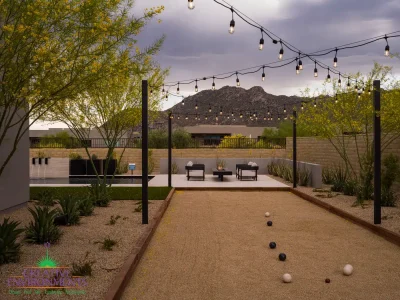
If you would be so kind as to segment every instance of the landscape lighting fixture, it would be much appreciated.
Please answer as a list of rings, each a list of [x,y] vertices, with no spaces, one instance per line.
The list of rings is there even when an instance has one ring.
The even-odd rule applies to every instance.
[[[231,8],[232,16],[232,21],[231,19],[230,24],[229,33],[232,34],[233,34],[235,30],[235,26],[234,15],[233,17],[234,12],[233,8]]]
[[[264,44],[263,34],[263,30],[261,27],[261,32],[262,36],[260,40],[259,46],[259,50],[263,50]]]
[[[387,44],[385,48],[385,56],[387,56],[388,57],[390,53],[390,47],[389,47],[387,38],[385,35],[385,39]]]
[[[314,76],[314,77],[318,77],[318,72],[316,62],[315,60]]]
[[[283,58],[284,51],[282,43],[282,41],[280,41],[281,45],[281,48],[279,52],[279,60],[282,60]]]
[[[338,51],[336,48],[335,58],[334,56],[333,65],[335,69],[337,66],[338,59],[337,58],[337,51]]]

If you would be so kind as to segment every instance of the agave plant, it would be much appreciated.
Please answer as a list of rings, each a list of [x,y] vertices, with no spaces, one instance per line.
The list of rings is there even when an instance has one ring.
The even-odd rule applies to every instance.
[[[33,219],[26,228],[25,232],[26,232],[25,240],[30,243],[34,243],[41,244],[48,242],[53,243],[58,241],[62,233],[58,227],[54,224],[54,220],[58,213],[56,209],[50,210],[49,207],[42,207],[36,206],[35,209],[29,208],[28,209],[32,215]]]
[[[298,175],[298,181],[300,186],[307,186],[309,182],[309,180],[311,176],[311,171],[306,169],[302,169],[304,170],[299,170]]]
[[[20,250],[21,244],[16,242],[16,241],[19,236],[25,229],[17,228],[20,224],[20,222],[14,221],[10,221],[9,222],[10,218],[5,218],[2,224],[0,224],[0,265],[11,262],[18,262],[20,255]]]
[[[91,198],[90,195],[87,195],[84,199],[79,201],[78,207],[80,216],[89,216],[93,214],[94,206]]]
[[[62,209],[58,209],[59,214],[66,217],[67,223],[68,224],[72,225],[79,224],[80,214],[79,205],[79,201],[78,201],[71,195],[67,195],[61,198],[58,202]]]

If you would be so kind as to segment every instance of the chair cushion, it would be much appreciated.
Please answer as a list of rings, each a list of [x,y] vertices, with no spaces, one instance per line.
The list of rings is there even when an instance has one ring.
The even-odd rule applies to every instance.
[[[256,167],[257,165],[254,161],[252,164],[253,167]]]
[[[249,162],[248,165],[252,165],[253,163],[254,162]]]
[[[190,160],[187,164],[187,166],[193,166],[193,162],[191,161]]]

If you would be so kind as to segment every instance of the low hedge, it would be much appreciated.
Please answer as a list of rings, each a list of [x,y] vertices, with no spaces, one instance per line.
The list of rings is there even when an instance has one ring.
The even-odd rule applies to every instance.
[[[57,199],[61,196],[69,194],[78,197],[85,197],[88,191],[88,187],[82,186],[77,187],[30,187],[30,199],[37,200],[39,193],[48,190],[52,193],[55,199]],[[110,193],[113,200],[142,200],[142,187],[110,187]],[[171,189],[172,188],[166,187],[148,187],[148,200],[164,200],[168,195]]]

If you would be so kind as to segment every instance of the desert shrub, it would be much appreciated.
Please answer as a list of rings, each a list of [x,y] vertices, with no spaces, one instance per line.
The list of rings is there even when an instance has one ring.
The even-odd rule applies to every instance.
[[[348,177],[347,174],[346,170],[341,166],[338,166],[333,169],[332,182],[333,186],[332,186],[331,190],[335,192],[342,192],[344,191],[344,187]]]
[[[117,165],[116,173],[117,175],[126,174],[128,171],[128,162],[123,162],[119,161]]]
[[[392,188],[395,181],[400,175],[400,171],[399,158],[393,154],[389,154],[383,161],[382,182],[381,202],[381,206],[387,206],[392,207],[396,206],[397,197]]]
[[[42,159],[47,157],[47,155],[45,151],[38,151],[38,158],[42,158]]]
[[[58,202],[61,207],[61,209],[59,209],[59,214],[65,216],[67,221],[67,224],[74,225],[79,224],[80,216],[79,206],[79,202],[74,196],[70,195],[65,195],[67,196],[62,197]]]
[[[172,170],[171,169],[172,173],[173,174],[178,174],[179,170],[179,169],[178,165],[174,162],[174,164],[173,162],[171,166]]]
[[[27,208],[32,215],[33,219],[26,228],[25,231],[26,235],[25,238],[27,242],[41,244],[47,242],[54,243],[58,241],[61,236],[61,232],[59,228],[54,224],[54,220],[58,213],[57,209],[50,210],[49,207],[43,207],[36,206],[35,209]]]
[[[148,134],[148,144],[149,148],[156,149],[164,149],[168,148],[168,134],[166,130],[164,129],[153,129],[155,130],[150,130]]]
[[[322,173],[322,182],[325,184],[333,184],[334,176],[334,170],[331,169],[333,168],[323,168]]]
[[[92,268],[93,264],[97,261],[92,261],[88,260],[89,252],[86,252],[84,259],[75,263],[74,261],[72,264],[72,276],[92,276]]]
[[[83,199],[78,202],[78,207],[80,217],[81,216],[89,216],[93,214],[94,206],[91,198],[90,195],[86,195],[88,196],[83,197]]]
[[[238,135],[226,136],[224,137],[221,142],[218,146],[218,148],[254,148],[256,144],[256,142],[254,139],[250,139],[240,134],[236,134]]]
[[[100,183],[92,183],[90,187],[88,188],[89,190],[89,197],[94,205],[96,206],[103,207],[107,207],[111,201],[111,197],[109,191],[109,187],[106,183],[102,182]]]
[[[153,156],[153,152],[152,150],[148,150],[148,174],[152,174],[153,170],[154,172],[155,165],[155,161]]]
[[[359,187],[357,181],[352,179],[347,179],[343,186],[343,191],[344,195],[353,196],[357,194],[359,189]]]
[[[192,140],[191,134],[182,128],[177,128],[179,129],[174,130],[172,134],[172,143],[174,148],[180,149],[187,148],[191,146]]]
[[[102,245],[102,249],[109,251],[112,251],[114,246],[117,244],[117,241],[113,240],[109,238],[105,238],[103,241],[99,242],[94,242],[97,243],[98,243]]]
[[[298,171],[298,181],[300,186],[308,186],[309,180],[311,176],[311,171],[307,169],[303,169]]]
[[[114,217],[113,215],[111,216],[109,222],[105,225],[115,225],[118,219],[122,217],[118,215]]]
[[[20,243],[17,243],[18,236],[25,230],[21,228],[17,228],[20,224],[20,222],[14,221],[10,221],[10,218],[5,218],[1,224],[0,222],[0,265],[12,262],[18,262],[20,257],[20,250],[21,246]]]
[[[72,160],[81,160],[82,158],[83,157],[79,154],[75,152],[71,152],[69,155],[69,159]]]
[[[53,193],[49,190],[44,190],[38,194],[37,199],[39,203],[39,205],[44,206],[53,206],[54,204],[54,197]]]

